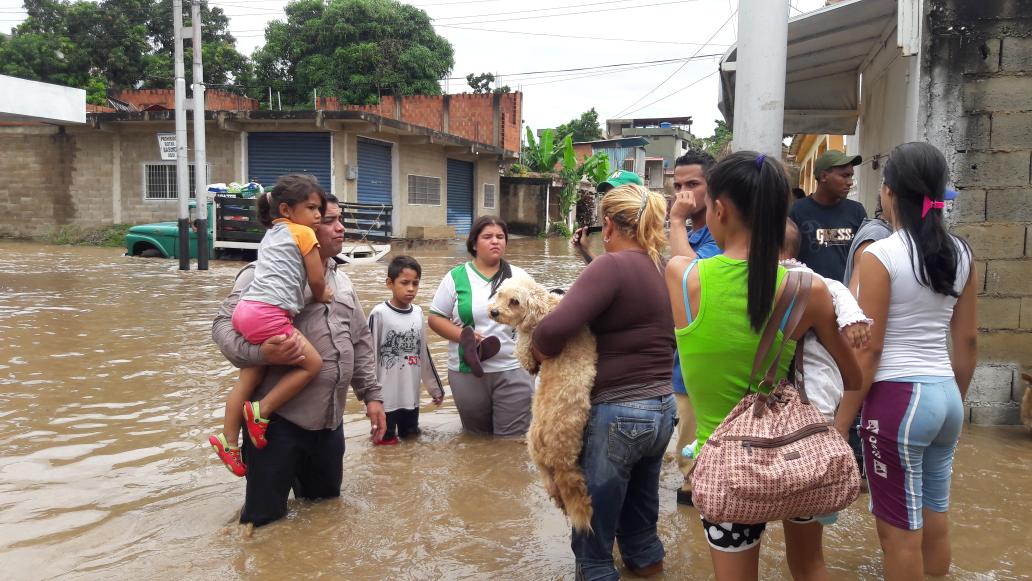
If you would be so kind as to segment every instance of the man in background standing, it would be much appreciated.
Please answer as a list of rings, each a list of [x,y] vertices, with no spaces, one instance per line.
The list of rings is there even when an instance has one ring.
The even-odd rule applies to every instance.
[[[822,276],[835,280],[842,281],[850,247],[854,237],[862,222],[867,216],[864,207],[858,202],[846,198],[853,185],[854,167],[862,162],[861,156],[851,156],[837,150],[829,150],[820,155],[814,163],[814,173],[818,182],[816,191],[809,197],[798,200],[791,207],[790,216],[800,230],[801,244],[798,259]]]

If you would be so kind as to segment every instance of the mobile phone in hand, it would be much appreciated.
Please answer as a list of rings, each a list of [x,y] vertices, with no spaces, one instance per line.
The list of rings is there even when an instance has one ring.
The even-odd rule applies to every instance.
[[[591,226],[586,229],[586,234],[588,235],[601,232],[603,228],[602,226]]]

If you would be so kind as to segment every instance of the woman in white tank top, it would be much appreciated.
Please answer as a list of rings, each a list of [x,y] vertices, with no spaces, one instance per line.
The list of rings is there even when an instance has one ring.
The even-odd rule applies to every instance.
[[[970,248],[963,240],[947,233],[943,219],[944,195],[948,170],[944,156],[926,143],[906,143],[894,149],[886,163],[881,194],[882,206],[890,210],[895,233],[866,247],[859,264],[859,304],[874,321],[869,344],[858,353],[866,382],[862,390],[846,393],[836,416],[836,425],[844,434],[862,404],[861,434],[866,472],[871,494],[871,507],[884,553],[885,579],[919,579],[926,575],[946,575],[950,568],[950,550],[947,516],[953,457],[963,422],[963,401],[976,365],[976,281]]]

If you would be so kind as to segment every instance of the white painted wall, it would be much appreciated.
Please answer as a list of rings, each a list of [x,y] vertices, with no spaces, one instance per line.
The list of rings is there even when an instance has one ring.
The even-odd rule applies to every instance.
[[[86,91],[79,89],[0,75],[0,121],[40,121],[59,124],[84,124],[86,120]]]

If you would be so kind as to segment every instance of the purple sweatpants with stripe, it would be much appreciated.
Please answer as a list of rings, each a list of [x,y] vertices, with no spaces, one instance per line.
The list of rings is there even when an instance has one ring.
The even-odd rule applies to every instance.
[[[963,405],[956,382],[953,377],[923,377],[874,383],[864,403],[861,424],[865,467],[871,494],[871,512],[878,518],[896,527],[911,530],[920,529],[923,525],[922,510],[926,508],[936,512],[947,512],[954,454],[963,422]]]

